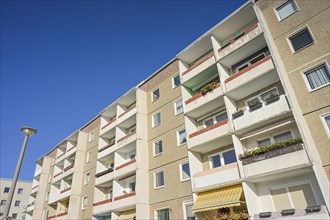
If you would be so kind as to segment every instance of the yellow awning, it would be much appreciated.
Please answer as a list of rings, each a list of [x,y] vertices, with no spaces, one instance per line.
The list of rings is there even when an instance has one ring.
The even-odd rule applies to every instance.
[[[121,214],[118,218],[118,220],[133,220],[135,217],[136,216],[135,209],[133,210],[126,211],[122,213]]]
[[[238,206],[242,205],[241,204],[241,199],[243,191],[242,186],[240,185],[233,185],[235,186],[230,186],[213,190],[199,193],[197,199],[192,208],[193,213],[200,212],[222,208]]]

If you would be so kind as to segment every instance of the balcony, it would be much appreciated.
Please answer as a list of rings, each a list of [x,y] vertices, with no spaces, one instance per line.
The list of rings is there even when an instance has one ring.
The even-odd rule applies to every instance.
[[[64,212],[64,213],[57,214],[56,217],[57,220],[61,219],[66,220],[67,220],[68,214],[68,212]]]
[[[215,64],[215,58],[213,54],[212,54],[210,55],[209,55],[199,62],[198,62],[192,66],[182,73],[182,79],[183,83],[193,78],[201,72],[204,71],[210,67]]]
[[[31,190],[31,193],[29,194],[33,194],[37,192],[39,185],[35,185],[37,186],[33,186]]]
[[[207,145],[211,144],[218,139],[227,136],[229,133],[229,129],[228,120],[224,120],[217,123],[208,127],[202,129],[190,134],[189,137],[189,150],[193,150],[201,153],[206,151],[209,150]]]
[[[227,183],[233,181],[239,180],[240,178],[237,162],[222,166],[212,169],[203,171],[195,174],[193,179],[194,183],[194,190],[199,190],[209,188],[213,186],[214,186]]]
[[[118,125],[122,123],[135,115],[137,111],[136,105],[134,104],[130,106],[129,106],[126,111],[125,111],[118,116],[117,123]]]
[[[280,95],[278,101],[267,104],[263,103],[261,107],[261,108],[251,111],[244,111],[243,115],[234,119],[233,120],[234,127],[236,131],[240,131],[244,129],[250,128],[251,129],[255,126],[261,125],[263,123],[267,123],[271,120],[278,117],[282,116],[286,116],[287,114],[291,112],[291,110],[285,95]]]
[[[136,170],[136,159],[132,159],[134,160],[131,160],[121,165],[116,167],[115,170],[116,168],[116,177],[120,177],[130,173],[134,173]]]
[[[236,73],[225,80],[226,91],[228,95],[236,100],[238,100],[261,89],[278,81],[279,81],[278,75],[275,69],[271,56],[267,56],[248,67]]]
[[[100,185],[107,182],[112,180],[114,179],[114,175],[113,168],[109,168],[105,170],[96,174],[95,177],[96,177],[95,184],[96,185]]]
[[[123,137],[119,139],[118,138],[117,144],[117,148],[115,149],[119,149],[135,141],[136,141],[137,136],[136,133],[137,132],[134,132],[127,134]]]
[[[59,195],[55,196],[57,197],[56,200],[56,201],[61,200],[70,196],[71,194],[71,187],[67,187],[67,188],[61,190]]]
[[[108,122],[104,125],[102,126],[100,132],[100,136],[114,128],[115,128],[116,124],[116,117],[113,117],[113,118],[108,121],[110,122]]]
[[[70,146],[66,151],[66,157],[70,156],[76,152],[77,150],[77,145],[73,145],[75,146]]]
[[[105,199],[107,200],[100,201],[93,204],[93,215],[99,215],[103,214],[108,213],[112,210],[112,204],[113,206],[112,199]]]
[[[197,118],[205,114],[210,110],[208,109],[214,109],[218,107],[219,106],[223,105],[224,102],[222,98],[221,98],[223,94],[219,83],[218,83],[213,86],[212,90],[204,94],[200,93],[189,99],[185,101],[185,114],[191,117],[196,118]]]
[[[228,67],[232,66],[233,64],[242,59],[250,54],[252,54],[265,47],[266,43],[263,36],[263,32],[258,23],[256,23],[244,31],[237,34],[234,38],[227,41],[223,43],[222,48],[219,49],[218,52],[220,63]]]
[[[63,151],[58,150],[58,153],[56,159],[56,163],[57,163],[61,161],[65,158],[66,151],[65,150]]]
[[[62,178],[63,171],[61,171],[57,173],[53,176],[52,183],[54,183],[60,181]]]
[[[74,170],[73,168],[74,166],[74,162],[73,164],[69,165],[63,169],[64,174],[63,172],[62,177],[63,178],[66,176],[68,176],[72,174]]]
[[[32,212],[34,210],[35,206],[35,201],[33,201],[33,202],[27,205],[27,207],[26,211],[28,212]]]
[[[111,154],[115,151],[115,143],[111,144],[110,144],[103,147],[98,150],[98,154],[97,158],[99,159]]]
[[[300,167],[310,166],[310,163],[308,157],[304,149],[304,146],[300,138],[293,139],[274,144],[270,147],[262,147],[258,148],[260,152],[263,149],[270,148],[262,153],[253,153],[252,150],[244,154],[239,156],[241,161],[242,161],[245,177],[256,177],[259,175],[274,175],[275,172],[282,172],[290,170],[294,170]]]
[[[117,211],[118,209],[118,211],[126,209],[130,207],[135,206],[136,202],[136,193],[134,192],[123,195],[119,196],[118,196],[114,198],[113,209]]]
[[[34,177],[36,177],[40,175],[42,171],[42,167],[37,167],[36,171],[35,169]]]

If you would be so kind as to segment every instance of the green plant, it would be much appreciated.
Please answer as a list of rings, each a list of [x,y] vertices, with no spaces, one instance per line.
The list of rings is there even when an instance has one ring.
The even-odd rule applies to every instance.
[[[216,87],[217,83],[216,82],[212,82],[205,85],[205,86],[200,89],[201,94],[205,95],[207,93],[211,91]]]
[[[261,103],[259,99],[256,99],[254,100],[249,103],[249,107],[252,108],[256,106]]]
[[[239,155],[239,159],[241,160],[249,157],[262,154],[269,151],[290,146],[297,143],[301,143],[302,139],[299,137],[295,137],[297,138],[293,138],[280,142],[278,142],[268,146],[258,147],[258,148],[247,151],[244,153]]]
[[[233,220],[239,220],[240,218],[240,213],[236,212],[231,214],[230,215],[230,219]]]

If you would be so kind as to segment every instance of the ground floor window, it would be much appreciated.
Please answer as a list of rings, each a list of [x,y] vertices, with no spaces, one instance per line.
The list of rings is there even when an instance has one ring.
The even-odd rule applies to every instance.
[[[171,219],[169,217],[169,209],[163,209],[161,210],[157,210],[157,220],[167,220]]]

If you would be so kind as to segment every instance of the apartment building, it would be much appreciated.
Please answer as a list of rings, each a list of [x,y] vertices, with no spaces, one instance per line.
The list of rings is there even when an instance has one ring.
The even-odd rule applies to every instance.
[[[9,212],[9,216],[13,219],[25,219],[26,215],[26,211],[31,191],[32,182],[28,181],[18,180],[17,182],[15,191],[13,197],[11,206]],[[12,181],[13,180],[9,179],[0,178],[0,220],[3,216],[4,208],[5,208]]]
[[[148,219],[186,219],[193,216],[191,211],[192,203],[192,199],[190,177],[190,173],[187,150],[187,140],[183,114],[183,103],[181,95],[179,68],[178,61],[174,59],[167,64],[141,84],[138,87],[146,93],[146,111],[148,120],[146,125],[148,128],[148,158],[149,188],[149,212]]]
[[[124,219],[211,219],[215,218],[232,219],[329,219],[329,180],[327,176],[329,161],[329,87],[330,77],[328,64],[329,60],[329,7],[329,1],[310,1],[286,0],[272,1],[261,0],[247,2],[230,15],[204,34],[149,77],[114,101],[87,124],[64,140],[37,162],[28,211],[28,216],[35,219],[93,219],[97,220]],[[305,40],[314,40],[307,44]]]

